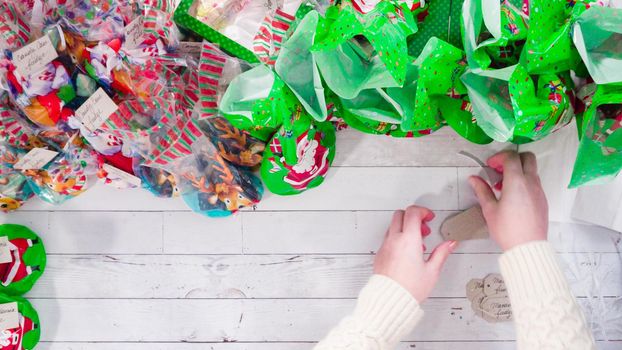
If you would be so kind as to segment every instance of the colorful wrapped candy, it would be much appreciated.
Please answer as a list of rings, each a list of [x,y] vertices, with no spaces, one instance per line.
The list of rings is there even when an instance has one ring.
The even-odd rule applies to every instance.
[[[119,2],[115,0],[68,0],[61,1],[55,6],[49,8],[47,13],[48,21],[54,21],[59,20],[62,26],[66,29],[90,42],[108,42],[111,40],[121,38],[124,34],[125,24],[122,16],[120,12]]]
[[[39,237],[32,231],[25,226],[9,224],[0,225],[0,240],[6,240],[6,250],[8,248],[9,258],[0,262],[0,291],[2,294],[15,295],[22,295],[30,291],[45,269],[46,263],[46,255],[44,247]]]
[[[26,177],[20,172],[12,167],[17,163],[22,152],[12,148],[0,146],[1,155],[0,162],[0,211],[7,212],[15,210],[19,208],[29,199],[34,195],[29,185]]]
[[[101,162],[97,153],[87,146],[73,143],[68,143],[59,155],[42,169],[33,169],[22,171],[28,178],[29,183],[34,193],[41,199],[49,203],[56,204],[60,204],[69,199],[76,197],[92,186],[96,181]]]
[[[38,71],[27,76],[23,76],[16,70],[14,65],[9,63],[6,76],[9,90],[8,90],[12,103],[20,107],[22,111],[32,122],[41,127],[48,128],[54,128],[59,122],[63,121],[69,113],[67,106],[76,96],[69,72],[65,66],[59,61],[54,61],[44,66],[42,70]]]

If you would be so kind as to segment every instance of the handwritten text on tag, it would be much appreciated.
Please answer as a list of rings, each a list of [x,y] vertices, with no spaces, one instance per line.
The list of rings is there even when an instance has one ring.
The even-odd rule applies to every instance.
[[[42,148],[34,148],[26,154],[14,165],[14,169],[20,170],[41,169],[51,161],[58,155],[58,152],[53,151]]]
[[[24,77],[37,72],[44,68],[49,63],[58,57],[58,54],[49,36],[45,35],[45,36],[18,50],[13,53],[13,61],[18,72]]]
[[[76,118],[90,131],[94,131],[100,127],[113,113],[117,111],[118,107],[110,97],[100,88],[86,101],[84,103],[75,113]]]
[[[18,306],[17,302],[10,302],[12,303],[0,304],[0,330],[8,330],[20,327],[19,326],[19,315]]]
[[[0,237],[0,264],[4,264],[12,262],[13,260],[10,249],[8,237],[6,236],[2,236],[4,237]]]
[[[122,180],[135,187],[141,186],[141,180],[137,177],[124,171],[117,168],[108,164],[103,164],[103,168],[108,174],[108,178]]]
[[[144,34],[144,20],[142,16],[135,19],[129,24],[125,27],[125,44],[126,48],[130,49],[138,47],[142,43]]]

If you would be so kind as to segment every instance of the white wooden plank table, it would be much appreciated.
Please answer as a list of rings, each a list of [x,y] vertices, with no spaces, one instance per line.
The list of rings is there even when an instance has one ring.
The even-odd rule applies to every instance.
[[[370,275],[373,253],[380,243],[393,210],[415,203],[431,207],[438,214],[432,226],[435,231],[444,218],[470,206],[475,201],[465,180],[478,170],[472,161],[457,154],[461,149],[485,158],[508,145],[477,146],[468,143],[447,129],[421,139],[400,140],[348,131],[339,133],[337,158],[326,182],[320,187],[296,197],[279,197],[268,194],[258,207],[224,219],[210,219],[190,212],[180,200],[160,200],[141,190],[118,191],[100,184],[81,196],[56,208],[35,200],[20,211],[2,216],[2,222],[26,224],[42,235],[49,255],[47,271],[28,296],[40,313],[43,328],[41,348],[56,350],[199,350],[308,350],[352,308],[357,294]],[[417,329],[397,349],[439,350],[448,349],[481,350],[513,349],[515,336],[512,323],[491,325],[474,316],[464,294],[466,281],[498,270],[499,250],[491,241],[464,242],[448,261],[445,271],[432,297],[425,303],[426,317]],[[622,275],[619,234],[587,225],[551,224],[550,238],[558,252],[573,289],[595,324],[600,349],[622,349]],[[429,237],[428,247],[441,242],[439,234]],[[597,290],[600,298],[592,298]]]

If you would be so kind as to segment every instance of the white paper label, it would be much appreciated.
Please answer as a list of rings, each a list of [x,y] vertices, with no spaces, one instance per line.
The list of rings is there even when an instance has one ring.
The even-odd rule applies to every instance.
[[[199,57],[201,53],[202,49],[202,43],[200,42],[180,42],[178,50],[179,53],[183,55],[187,55],[197,57]]]
[[[58,152],[53,151],[42,148],[34,148],[21,158],[14,166],[15,169],[20,170],[41,169],[51,161],[58,155]]]
[[[142,16],[140,16],[132,21],[132,22],[125,27],[125,46],[130,49],[138,47],[142,43],[144,34],[144,20]]]
[[[141,185],[141,180],[137,177],[122,170],[108,164],[103,164],[103,168],[108,174],[108,179],[118,179],[126,182],[132,185],[137,187]]]
[[[19,315],[18,306],[17,302],[10,302],[12,303],[0,304],[0,330],[7,330],[17,328],[19,327]]]
[[[118,107],[110,97],[100,88],[79,108],[75,112],[76,117],[88,130],[93,131],[99,128],[113,113],[117,111]]]
[[[45,35],[45,36],[18,50],[13,53],[13,60],[17,70],[23,77],[39,71],[45,67],[49,63],[58,57],[58,54],[49,36]]]
[[[10,249],[9,244],[9,240],[7,236],[2,236],[4,237],[0,237],[0,264],[4,264],[12,262],[13,260]]]

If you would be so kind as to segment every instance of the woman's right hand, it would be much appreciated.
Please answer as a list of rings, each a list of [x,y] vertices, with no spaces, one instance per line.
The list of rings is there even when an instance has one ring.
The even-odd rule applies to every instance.
[[[519,153],[512,151],[505,151],[497,154],[488,159],[487,164],[496,171],[503,175],[501,194],[498,200],[489,184],[479,176],[470,176],[469,181],[478,199],[488,226],[490,235],[504,251],[532,241],[547,240],[548,224],[548,204],[538,174],[536,156],[532,153]]]

